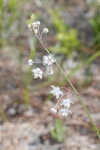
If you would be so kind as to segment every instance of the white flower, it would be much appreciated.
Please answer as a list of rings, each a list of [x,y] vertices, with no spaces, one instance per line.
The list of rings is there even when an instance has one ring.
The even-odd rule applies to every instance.
[[[33,28],[35,34],[37,34],[39,31],[40,21],[36,21],[36,22],[31,23],[33,24],[27,25],[31,28]]]
[[[31,59],[28,60],[28,65],[31,66],[33,65],[33,60]]]
[[[51,112],[55,114],[57,113],[57,112],[56,108],[52,107],[54,108],[51,108]]]
[[[48,28],[43,28],[43,31],[42,32],[46,34],[49,32]]]
[[[51,65],[56,62],[56,61],[52,54],[47,55],[49,56],[43,56],[43,65]]]
[[[47,65],[46,70],[47,75],[53,75],[54,72],[52,66],[48,66]]]
[[[63,116],[68,116],[69,113],[71,113],[71,111],[67,109],[63,108],[59,110],[59,114]]]
[[[63,96],[63,93],[57,85],[57,87],[52,85],[52,87],[51,85],[52,89],[50,93],[54,95],[54,97],[55,95],[57,99],[61,96]]]
[[[70,108],[70,104],[72,103],[71,99],[67,98],[65,99],[63,99],[61,104],[59,105],[63,105],[65,107]]]
[[[36,21],[32,23],[33,26],[36,27],[34,26],[39,26],[40,25],[40,21]]]
[[[35,68],[37,69],[33,69],[32,72],[34,73],[34,77],[35,79],[39,78],[42,79],[43,73],[43,71],[39,68]]]

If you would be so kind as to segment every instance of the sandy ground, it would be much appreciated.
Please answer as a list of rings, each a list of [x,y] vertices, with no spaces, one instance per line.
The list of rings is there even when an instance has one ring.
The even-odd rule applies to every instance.
[[[70,116],[64,120],[64,124],[67,128],[64,140],[61,144],[54,140],[50,135],[50,129],[54,126],[55,118],[49,113],[50,107],[55,104],[55,100],[49,101],[48,104],[45,100],[47,96],[46,88],[39,90],[34,93],[31,89],[30,96],[30,106],[28,110],[26,108],[23,103],[24,98],[23,97],[23,86],[21,86],[18,59],[14,57],[15,52],[10,49],[6,49],[0,52],[0,75],[1,79],[0,92],[0,102],[2,107],[5,111],[9,121],[3,123],[1,118],[0,131],[0,150],[57,150],[100,150],[100,143],[98,138],[93,130],[90,122],[86,113],[85,112],[78,99],[74,97],[73,98],[74,103],[71,108],[72,112],[72,116]],[[88,85],[84,85],[84,88],[80,89],[80,92],[85,103],[87,107],[91,114],[91,115],[97,126],[100,130],[100,80],[99,71],[100,73],[99,61],[97,61],[91,65],[91,70],[93,73],[93,77],[92,82]]]

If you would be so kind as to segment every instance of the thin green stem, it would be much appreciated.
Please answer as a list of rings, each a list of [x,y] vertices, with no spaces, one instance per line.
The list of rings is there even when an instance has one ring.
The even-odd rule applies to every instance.
[[[26,80],[25,81],[26,87],[24,91],[24,98],[26,107],[30,106],[29,105],[29,87],[32,77],[31,71],[32,67],[29,67],[26,74],[26,79],[25,77]],[[35,50],[32,50],[29,58],[32,59],[34,59],[35,54]]]
[[[84,68],[88,65],[92,63],[93,61],[94,60],[98,57],[100,56],[100,51],[97,51],[96,53],[88,58],[89,59],[84,61],[86,62],[84,62],[80,65],[76,67],[73,69],[72,70],[69,74],[68,76],[70,77],[74,74],[79,70]]]
[[[2,118],[4,121],[8,121],[8,120],[3,109],[0,107],[0,114]]]
[[[84,104],[79,92],[77,90],[72,83],[68,77],[67,75],[67,78],[64,72],[59,65],[58,63],[57,66],[61,72],[62,72],[66,79],[69,84],[73,90],[77,97],[80,101],[80,102],[82,105],[84,109],[88,116],[88,118],[89,118],[91,123],[92,123],[94,130],[99,138],[100,138],[100,132],[98,128],[97,129],[96,125],[93,120],[85,104]]]

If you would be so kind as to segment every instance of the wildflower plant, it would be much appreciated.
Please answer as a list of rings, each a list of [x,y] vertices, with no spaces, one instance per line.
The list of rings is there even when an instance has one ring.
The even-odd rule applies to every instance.
[[[54,63],[56,66],[66,79],[66,80],[69,84],[71,86],[72,90],[79,100],[83,107],[89,118],[91,123],[92,123],[94,130],[100,139],[100,134],[99,130],[96,126],[96,125],[93,120],[89,112],[80,95],[80,94],[74,86],[70,80],[70,79],[65,73],[57,62],[54,56],[49,50],[46,46],[45,48],[45,43],[43,41],[43,36],[47,35],[47,34],[49,31],[47,27],[43,28],[42,30],[40,29],[41,25],[40,21],[32,22],[31,20],[31,23],[28,24],[29,29],[33,32],[35,36],[39,41],[43,48],[47,53],[49,55],[44,55],[42,59],[42,61],[40,61],[41,65],[46,69],[42,70],[44,68],[38,68],[40,67],[34,68],[33,64],[35,64],[36,63],[32,61],[34,60],[28,60],[28,65],[32,67],[32,72],[34,76],[34,79],[44,79],[42,78],[46,75],[45,74],[49,75],[53,75],[54,73],[54,68],[53,70]],[[50,94],[52,94],[57,100],[57,102],[55,106],[50,109],[51,113],[56,114],[58,116],[64,117],[69,116],[67,115],[71,113],[70,107],[73,102],[72,101],[71,97],[69,93],[72,93],[70,92],[65,92],[68,90],[63,89],[63,87],[60,88],[60,87],[53,85],[51,85],[51,89]],[[31,19],[32,21],[33,16],[32,15]]]
[[[29,24],[28,25],[28,26],[31,32],[32,31],[35,35],[38,40],[39,40],[42,45],[44,49],[47,53],[48,54],[43,56],[41,61],[39,61],[41,64],[43,66],[42,68],[36,67],[35,69],[33,66],[32,70],[31,70],[34,77],[34,79],[43,79],[46,73],[47,77],[49,75],[53,75],[54,73],[53,65],[57,63],[56,59],[52,53],[50,53],[50,51],[44,47],[43,40],[42,42],[43,35],[44,33],[44,37],[49,31],[50,30],[46,27],[42,29],[42,30],[41,32],[40,25],[40,21],[35,21],[37,22],[33,22]],[[71,103],[72,103],[70,98],[67,98],[67,94],[66,96],[65,91],[61,90],[61,88],[59,86],[51,85],[50,95],[51,94],[57,99],[57,103],[56,106],[51,108],[50,111],[51,113],[56,114],[59,116],[63,116],[64,117],[66,116],[71,112],[70,107]],[[29,59],[28,61],[28,65],[31,66],[36,63],[35,61],[34,63],[32,59]],[[45,68],[46,69],[42,70],[43,67]]]

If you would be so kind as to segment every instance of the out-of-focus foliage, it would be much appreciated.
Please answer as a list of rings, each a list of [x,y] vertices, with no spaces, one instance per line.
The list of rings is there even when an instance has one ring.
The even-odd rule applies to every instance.
[[[95,1],[97,0],[93,1],[95,0],[87,0],[88,5],[90,5],[90,6],[95,4]]]
[[[51,130],[51,134],[52,138],[53,138],[59,142],[62,142],[64,139],[66,129],[63,125],[61,120],[60,119],[56,119],[56,124],[55,129]]]
[[[91,21],[92,27],[93,27],[94,37],[94,42],[95,48],[96,50],[100,50],[100,5],[98,5],[97,11],[94,17]]]
[[[32,23],[37,19],[37,15],[33,14],[32,14],[30,18],[30,19],[27,20],[27,24],[31,24]]]
[[[8,1],[0,0],[0,46],[2,46],[6,44],[8,40],[11,33],[15,31],[14,30],[13,26],[16,21],[16,18],[20,15],[19,10],[19,4],[23,1],[21,0],[16,1],[18,0],[10,0]]]
[[[91,18],[90,23],[91,23],[94,35],[94,40],[93,45],[95,48],[95,50],[99,50],[100,48],[100,33],[99,35],[100,31],[100,0],[94,0],[96,1],[92,0],[88,0],[88,6],[94,10],[95,10],[95,14],[93,18],[92,16],[92,20]]]
[[[98,6],[98,5],[100,2],[100,0],[87,0],[87,2],[90,7],[93,6],[93,7]]]
[[[55,47],[51,48],[55,51],[54,52],[65,54],[66,56],[70,55],[73,51],[75,51],[79,49],[80,43],[78,39],[78,35],[76,30],[72,28],[70,29],[68,25],[65,24],[57,11],[53,11],[49,14],[51,14],[52,21],[57,32],[56,34],[56,38],[57,42]]]

